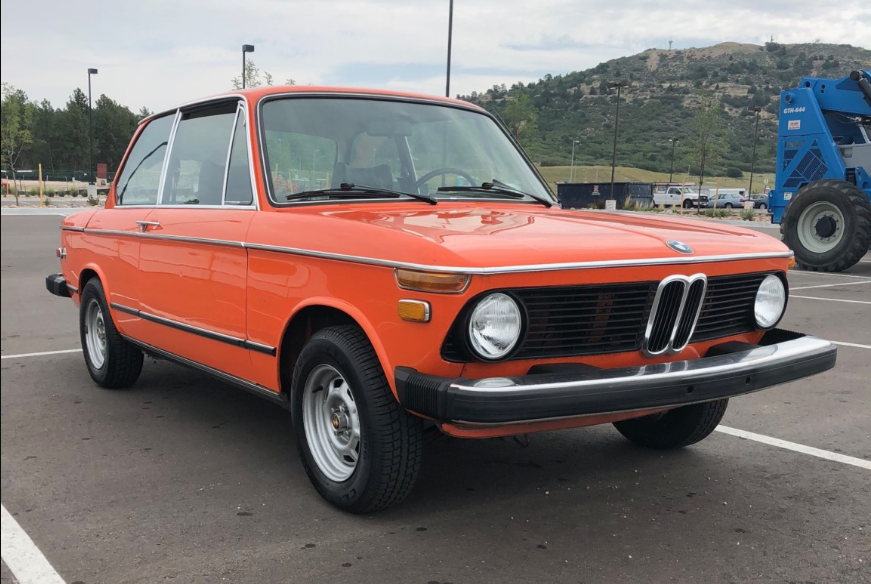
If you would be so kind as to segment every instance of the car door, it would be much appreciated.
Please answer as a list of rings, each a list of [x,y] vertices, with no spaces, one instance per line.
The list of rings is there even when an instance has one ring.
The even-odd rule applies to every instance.
[[[175,119],[173,113],[147,121],[136,135],[134,143],[114,183],[114,196],[110,205],[96,212],[89,222],[81,241],[86,252],[85,265],[96,266],[101,272],[100,276],[117,326],[122,333],[135,338],[141,337],[143,321],[136,316],[139,309],[143,287],[139,270],[140,240],[139,236],[147,218],[157,201],[168,144]]]
[[[167,160],[167,167],[158,205],[147,217],[148,229],[142,236],[139,272],[148,285],[142,292],[141,313],[149,322],[146,342],[172,354],[243,379],[251,379],[249,349],[254,345],[247,342],[246,312],[247,253],[243,244],[256,207],[250,172],[245,107],[234,100],[181,110]]]
[[[668,190],[668,197],[667,204],[672,206],[681,204],[681,200],[680,189],[677,187],[670,187]]]

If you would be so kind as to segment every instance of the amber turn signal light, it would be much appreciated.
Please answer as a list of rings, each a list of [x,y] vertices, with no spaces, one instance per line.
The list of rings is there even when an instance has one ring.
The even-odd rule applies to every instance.
[[[418,271],[399,268],[394,271],[399,288],[426,292],[443,293],[459,293],[464,291],[469,283],[471,276],[467,274],[460,274]]]
[[[788,264],[788,268],[789,270],[794,269],[796,265],[796,261],[794,253],[792,253],[789,258]]]
[[[431,309],[430,304],[425,301],[405,299],[399,301],[398,306],[398,315],[403,320],[411,322],[418,322],[425,323],[430,321],[431,317]]]

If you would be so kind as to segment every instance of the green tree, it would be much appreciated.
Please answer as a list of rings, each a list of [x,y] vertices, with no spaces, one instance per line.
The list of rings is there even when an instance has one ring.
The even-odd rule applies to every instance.
[[[520,91],[515,91],[508,102],[505,108],[505,119],[509,130],[516,140],[525,147],[529,145],[532,137],[536,131],[536,125],[538,117],[538,111],[532,104],[528,95]]]
[[[706,170],[712,167],[720,157],[723,151],[720,135],[723,126],[722,117],[722,105],[709,95],[702,95],[694,115],[690,123],[690,136],[689,147],[692,159],[697,166],[699,173],[699,188],[703,187]]]
[[[119,104],[105,95],[101,95],[96,102],[93,114],[95,162],[106,163],[110,170],[117,169],[138,123],[137,116],[126,107]]]
[[[37,164],[42,163],[44,168],[51,170],[56,169],[56,154],[60,139],[58,128],[58,113],[48,100],[33,103],[33,118],[32,133],[33,141],[28,154],[31,160],[31,164]]]
[[[87,163],[89,152],[88,100],[86,95],[81,89],[77,88],[70,97],[64,110],[59,111],[58,127],[60,138],[60,151],[59,155],[60,163],[64,168],[83,168]]]
[[[253,60],[246,60],[244,73],[245,77],[245,87],[249,88],[263,86],[272,86],[274,82],[273,74],[263,71],[258,68]],[[242,89],[242,80],[241,76],[236,76],[231,81],[232,87],[235,91]],[[287,78],[284,83],[286,85],[296,85],[295,79]]]
[[[11,172],[14,186],[16,178],[16,166],[23,152],[33,141],[31,132],[32,120],[32,105],[28,102],[26,94],[7,83],[2,83],[2,105],[0,105],[0,147],[3,163],[7,165]],[[13,186],[13,190],[16,200],[16,206],[19,202],[19,195],[17,187]]]

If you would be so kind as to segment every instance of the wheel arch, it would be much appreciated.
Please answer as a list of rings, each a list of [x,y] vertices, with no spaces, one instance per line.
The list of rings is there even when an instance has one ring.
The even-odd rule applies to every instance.
[[[378,337],[374,326],[357,308],[350,304],[331,298],[310,298],[298,306],[285,325],[277,351],[279,372],[280,391],[289,395],[292,388],[292,376],[300,353],[307,340],[318,331],[328,327],[352,324],[360,327],[373,347],[385,374],[390,370],[385,349]],[[394,383],[390,376],[386,376],[395,395]]]

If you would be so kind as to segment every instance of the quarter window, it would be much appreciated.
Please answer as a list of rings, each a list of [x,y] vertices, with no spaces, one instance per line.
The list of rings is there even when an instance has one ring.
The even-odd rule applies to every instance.
[[[223,191],[231,135],[238,105],[234,102],[215,107],[183,113],[176,132],[167,166],[165,183],[160,205],[222,205]]]
[[[239,109],[230,153],[225,200],[225,204],[240,205],[250,205],[253,201],[253,197],[247,145],[247,132],[246,109]]]
[[[154,205],[157,201],[161,173],[169,137],[175,117],[171,114],[150,121],[140,134],[129,155],[116,182],[116,199],[118,205]]]

